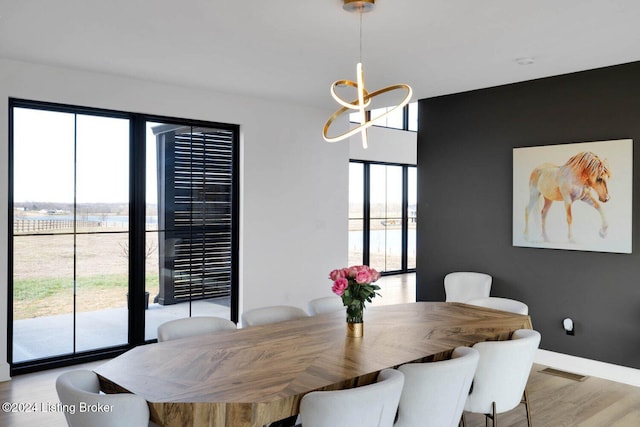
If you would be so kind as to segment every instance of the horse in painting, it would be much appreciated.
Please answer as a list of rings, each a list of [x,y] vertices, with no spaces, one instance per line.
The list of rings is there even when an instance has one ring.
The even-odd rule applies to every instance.
[[[535,168],[530,175],[529,184],[529,202],[525,210],[525,223],[524,238],[529,241],[529,232],[528,227],[529,217],[542,195],[544,202],[541,213],[542,236],[545,242],[549,241],[546,231],[545,221],[551,204],[556,201],[562,201],[565,207],[569,241],[574,241],[572,230],[572,203],[577,200],[583,201],[598,211],[602,221],[599,233],[600,237],[606,238],[608,226],[605,215],[598,200],[603,203],[609,201],[610,197],[608,191],[607,183],[611,175],[607,160],[601,161],[599,157],[591,152],[581,152],[571,157],[563,166],[558,166],[548,163],[543,164]],[[592,196],[591,188],[597,193],[598,201]]]

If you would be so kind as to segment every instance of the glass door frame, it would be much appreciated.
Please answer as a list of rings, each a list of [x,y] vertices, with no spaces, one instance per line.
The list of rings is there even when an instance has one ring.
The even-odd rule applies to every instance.
[[[239,225],[239,151],[239,125],[235,125],[104,109],[13,98],[9,98],[8,201],[8,249],[7,282],[8,286],[7,305],[7,359],[10,364],[11,375],[19,374],[60,367],[114,357],[138,345],[155,342],[157,340],[145,340],[145,266],[146,250],[145,246],[146,190],[146,121],[157,122],[177,123],[189,126],[217,127],[232,130],[234,134],[233,149],[232,242],[232,281],[230,306],[230,316],[232,321],[237,322],[239,315],[238,311]],[[13,363],[13,273],[14,249],[13,245],[14,197],[14,108],[25,108],[56,112],[128,119],[130,124],[129,147],[129,231],[128,320],[128,344],[92,350],[76,352],[22,362]]]
[[[371,165],[392,166],[397,166],[402,167],[402,208],[401,231],[401,269],[381,272],[382,275],[389,275],[416,272],[416,267],[408,268],[408,232],[409,216],[408,212],[409,202],[408,192],[409,186],[409,167],[417,167],[416,165],[399,163],[384,162],[350,159],[349,163],[357,163],[363,165],[363,228],[362,238],[363,256],[362,263],[365,265],[370,265],[371,257],[370,245],[371,219]]]

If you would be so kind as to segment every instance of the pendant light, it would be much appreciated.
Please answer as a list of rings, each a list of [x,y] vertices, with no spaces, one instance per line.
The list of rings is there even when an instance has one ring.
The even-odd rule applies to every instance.
[[[343,0],[343,9],[347,11],[360,14],[360,61],[356,66],[356,82],[349,80],[338,80],[332,83],[330,90],[331,95],[336,102],[341,105],[341,108],[331,115],[325,124],[323,131],[323,138],[328,142],[336,142],[350,137],[360,132],[362,137],[363,148],[367,148],[368,144],[367,139],[367,129],[372,126],[375,121],[389,115],[402,108],[410,101],[412,94],[412,90],[410,86],[405,84],[397,84],[372,92],[368,92],[365,88],[363,67],[361,58],[362,56],[362,14],[372,11],[375,6],[375,0]],[[394,107],[389,109],[384,113],[367,121],[367,108],[371,105],[371,100],[377,96],[395,90],[403,90],[406,92],[404,97],[400,103]],[[336,136],[329,136],[328,132],[331,125],[339,116],[346,112],[352,110],[357,111],[360,118],[360,125],[353,128],[348,131]],[[340,87],[348,87],[346,86],[355,88],[357,92],[357,99],[350,101],[346,101],[337,94],[336,89]]]

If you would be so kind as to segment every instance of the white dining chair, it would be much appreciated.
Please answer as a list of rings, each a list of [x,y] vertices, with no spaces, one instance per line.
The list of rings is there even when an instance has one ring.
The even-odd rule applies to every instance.
[[[489,297],[492,281],[492,276],[484,273],[474,272],[454,272],[447,274],[444,278],[444,283],[446,302],[467,302],[468,300],[476,298]]]
[[[397,420],[393,427],[455,427],[459,425],[463,411],[479,359],[479,352],[473,348],[465,347],[458,347],[453,352],[451,359],[442,361],[423,363],[412,363],[403,365],[398,368],[405,376],[405,381],[399,405]]]
[[[525,303],[512,299],[497,297],[486,297],[484,298],[476,298],[466,301],[467,304],[479,306],[524,315],[528,315],[528,307]]]
[[[310,316],[302,309],[294,306],[280,305],[275,306],[262,307],[243,312],[242,317],[242,324],[246,327],[262,325],[297,319]]]
[[[343,390],[311,392],[303,396],[300,405],[300,417],[303,427],[392,427],[398,406],[404,382],[404,374],[398,370],[384,369],[379,374],[376,383]]]
[[[510,340],[502,341],[488,341],[475,344],[473,348],[479,351],[480,357],[471,392],[468,397],[465,406],[465,411],[484,414],[493,420],[494,426],[497,425],[497,415],[513,409],[521,403],[525,405],[528,426],[531,427],[531,415],[526,387],[536,351],[539,345],[541,337],[540,333],[534,330],[522,329],[514,332]],[[463,426],[465,420],[463,414]]]
[[[337,296],[328,296],[326,297],[322,297],[311,300],[308,304],[308,308],[309,314],[313,316],[319,314],[340,311],[344,311],[345,309],[341,298]]]
[[[56,391],[63,406],[65,418],[70,427],[147,427],[156,425],[148,420],[150,415],[146,399],[130,393],[106,394],[100,394],[99,380],[96,374],[90,370],[79,369],[61,374],[56,381]],[[99,407],[109,409],[102,411],[95,410]],[[96,409],[90,410],[91,406]]]
[[[162,342],[170,340],[194,336],[224,330],[235,330],[237,327],[235,323],[230,320],[224,318],[212,316],[198,316],[194,317],[184,318],[167,321],[158,326],[157,333],[158,342]]]

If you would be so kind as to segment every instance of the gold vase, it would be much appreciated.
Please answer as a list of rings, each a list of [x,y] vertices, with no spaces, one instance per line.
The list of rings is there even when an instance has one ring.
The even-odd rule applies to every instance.
[[[355,323],[347,322],[347,327],[346,331],[347,337],[355,338],[359,338],[363,336],[364,329],[364,325],[363,322]]]

